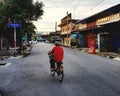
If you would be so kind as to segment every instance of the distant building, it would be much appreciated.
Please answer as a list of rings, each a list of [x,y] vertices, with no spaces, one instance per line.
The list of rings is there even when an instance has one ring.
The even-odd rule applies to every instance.
[[[79,20],[73,19],[72,20],[71,14],[72,13],[69,14],[63,18],[62,17],[61,22],[58,26],[60,27],[61,31],[62,44],[65,46],[68,46],[69,48],[71,40],[70,35],[72,30],[75,25],[75,22]]]

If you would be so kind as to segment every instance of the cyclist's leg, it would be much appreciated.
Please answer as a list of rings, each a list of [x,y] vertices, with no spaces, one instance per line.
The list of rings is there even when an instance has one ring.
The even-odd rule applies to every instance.
[[[64,64],[61,62],[57,62],[57,66],[58,72],[60,70],[61,66],[61,64]]]
[[[50,61],[51,67],[51,71],[55,69],[55,62],[52,58]]]
[[[57,62],[57,69],[60,69],[61,63],[62,62]]]

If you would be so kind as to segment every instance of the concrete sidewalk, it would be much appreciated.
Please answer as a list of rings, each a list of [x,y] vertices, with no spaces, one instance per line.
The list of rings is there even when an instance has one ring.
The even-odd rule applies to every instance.
[[[96,54],[93,55],[96,55],[101,56],[115,60],[120,61],[120,54],[112,52],[98,52],[96,49]],[[91,54],[87,51],[89,51],[89,48],[78,48],[79,51],[89,53],[87,54]]]
[[[120,61],[120,54],[111,52],[98,52],[97,55],[101,56],[115,60]]]

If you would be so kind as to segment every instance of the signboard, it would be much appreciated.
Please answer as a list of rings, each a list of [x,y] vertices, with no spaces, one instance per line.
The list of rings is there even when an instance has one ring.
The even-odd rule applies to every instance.
[[[118,22],[120,19],[120,13],[116,13],[118,14],[113,14],[109,16],[102,18],[98,19],[97,21],[97,25],[101,25],[110,23],[114,22]]]
[[[9,23],[8,26],[10,28],[14,28],[14,57],[16,57],[16,52],[17,54],[16,47],[16,28],[20,28],[21,26],[21,24],[19,23]]]
[[[22,40],[27,40],[27,38],[26,37],[22,37]]]
[[[8,27],[16,28],[20,28],[21,26],[21,24],[19,23],[10,23],[9,22]]]

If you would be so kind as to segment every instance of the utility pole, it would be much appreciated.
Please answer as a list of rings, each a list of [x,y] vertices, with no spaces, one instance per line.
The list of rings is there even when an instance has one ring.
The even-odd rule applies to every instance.
[[[57,22],[55,22],[55,39],[56,41],[57,33]]]
[[[28,41],[28,37],[26,32],[25,34],[26,40],[26,44]]]
[[[68,34],[68,10],[67,12],[67,48],[68,46],[69,41]]]
[[[9,22],[8,27],[10,27],[14,28],[14,43],[13,41],[14,45],[14,57],[16,57],[16,52],[17,54],[16,47],[16,28],[20,28],[21,27],[21,23],[10,23]]]
[[[76,6],[74,6],[74,14],[73,18],[75,19],[75,12]]]
[[[14,27],[14,57],[16,57],[16,52],[17,54],[16,47],[16,27]]]
[[[2,49],[3,42],[2,39],[2,34],[0,39],[2,40],[0,40],[1,48]]]

